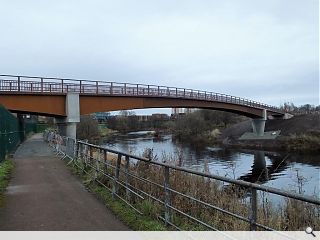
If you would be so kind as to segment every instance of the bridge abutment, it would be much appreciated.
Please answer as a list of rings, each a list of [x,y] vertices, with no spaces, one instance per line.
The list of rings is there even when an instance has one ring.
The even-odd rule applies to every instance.
[[[77,135],[76,136],[77,123],[80,122],[80,109],[79,94],[75,93],[68,93],[66,97],[66,116],[68,117],[62,118],[56,118],[55,121],[58,127],[59,134],[75,139]]]

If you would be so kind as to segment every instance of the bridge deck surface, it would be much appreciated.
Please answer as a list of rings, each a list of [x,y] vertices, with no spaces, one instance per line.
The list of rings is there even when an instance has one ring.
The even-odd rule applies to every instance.
[[[16,166],[6,193],[6,198],[5,205],[0,210],[0,230],[102,230],[124,230],[131,230],[121,222],[98,200],[93,195],[89,193],[76,177],[72,175],[66,167],[65,163],[57,158],[52,151],[42,139],[41,135],[37,134],[28,140],[19,147],[14,157]]]

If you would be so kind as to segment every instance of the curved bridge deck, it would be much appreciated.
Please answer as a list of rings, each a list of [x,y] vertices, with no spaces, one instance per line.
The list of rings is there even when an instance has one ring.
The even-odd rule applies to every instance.
[[[266,109],[268,115],[281,116],[285,114],[277,107],[247,99],[219,93],[197,90],[182,88],[152,85],[109,82],[85,80],[23,76],[7,75],[0,75],[0,103],[6,104],[5,100],[1,99],[1,95],[6,95],[9,101],[9,96],[15,97],[16,101],[24,101],[27,99],[34,103],[40,100],[39,96],[52,96],[51,99],[55,96],[64,96],[68,93],[76,93],[80,94],[81,114],[86,114],[101,111],[107,111],[140,108],[163,107],[181,107],[204,108],[223,110],[233,112],[251,117],[262,117],[262,109]],[[38,112],[55,115],[64,115],[62,108],[57,112]],[[13,107],[9,106],[6,108],[16,111],[24,112],[18,107]],[[27,95],[38,96],[36,98]],[[17,95],[22,96],[20,100]],[[25,110],[30,112],[30,108]],[[104,99],[100,97],[109,97]]]

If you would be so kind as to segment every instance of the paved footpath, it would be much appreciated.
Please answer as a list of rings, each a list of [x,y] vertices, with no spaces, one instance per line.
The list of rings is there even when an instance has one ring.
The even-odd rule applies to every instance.
[[[36,134],[21,145],[15,153],[14,158],[16,166],[6,193],[5,205],[0,210],[0,230],[89,230],[115,230],[128,231],[130,229],[117,219],[95,196],[88,192],[82,184],[79,179],[72,175],[65,165],[67,164],[55,156],[52,150],[43,140],[41,134]]]

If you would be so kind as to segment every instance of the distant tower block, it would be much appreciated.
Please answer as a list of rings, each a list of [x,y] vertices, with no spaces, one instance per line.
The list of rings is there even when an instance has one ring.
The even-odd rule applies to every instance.
[[[185,108],[184,111],[185,114],[193,113],[195,110],[194,108]]]
[[[178,114],[184,113],[184,109],[182,108],[172,108],[172,115],[180,115]]]
[[[185,108],[184,111],[185,114],[189,114],[195,112],[196,109],[192,108]]]

